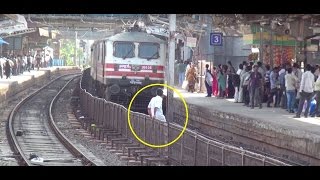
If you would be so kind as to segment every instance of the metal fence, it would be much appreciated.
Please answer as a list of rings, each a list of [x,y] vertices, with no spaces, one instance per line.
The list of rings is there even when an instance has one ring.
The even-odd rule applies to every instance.
[[[177,142],[166,148],[153,148],[145,147],[151,150],[169,158],[172,165],[203,166],[277,166],[290,165],[273,158],[265,156],[236,147],[219,142],[205,137],[192,130],[187,129],[181,138]],[[82,113],[89,118],[92,119],[92,123],[96,125],[97,131],[101,132],[102,129],[112,130],[116,133],[121,134],[120,136],[138,144],[144,145],[138,141],[130,130],[128,123],[127,116],[128,111],[126,107],[110,102],[100,98],[94,97],[84,89],[83,89],[80,83],[80,105]],[[167,143],[175,139],[181,132],[183,127],[175,123],[165,123],[155,120],[153,120],[147,115],[135,112],[130,113],[131,124],[138,137],[149,144],[160,145]]]

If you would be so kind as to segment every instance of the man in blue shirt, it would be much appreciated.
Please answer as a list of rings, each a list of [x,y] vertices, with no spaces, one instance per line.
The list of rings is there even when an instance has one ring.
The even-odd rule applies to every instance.
[[[274,107],[278,106],[277,105],[278,99],[278,92],[280,88],[279,80],[278,67],[274,67],[272,72],[270,74],[270,92],[269,97],[267,103],[267,107],[271,107],[270,104],[272,102],[274,103]],[[275,100],[273,101],[274,96],[275,96]]]

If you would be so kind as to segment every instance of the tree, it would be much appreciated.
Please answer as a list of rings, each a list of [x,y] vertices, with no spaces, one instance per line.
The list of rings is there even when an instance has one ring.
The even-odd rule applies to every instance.
[[[67,66],[71,66],[75,65],[74,59],[75,53],[74,55],[75,49],[75,40],[65,39],[62,41],[61,50],[61,55],[62,57],[65,61]],[[79,61],[79,57],[81,59],[83,59],[84,54],[82,48],[78,48],[77,51],[77,57],[76,62]]]

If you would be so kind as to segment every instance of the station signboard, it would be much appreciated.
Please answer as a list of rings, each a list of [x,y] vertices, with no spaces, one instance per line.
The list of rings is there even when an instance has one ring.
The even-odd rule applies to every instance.
[[[222,40],[223,34],[221,33],[210,33],[210,45],[217,46],[222,46]]]

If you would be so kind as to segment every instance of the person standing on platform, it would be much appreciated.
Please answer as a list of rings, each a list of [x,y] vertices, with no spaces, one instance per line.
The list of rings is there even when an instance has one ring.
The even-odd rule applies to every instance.
[[[17,69],[18,65],[16,57],[14,57],[13,60],[12,75],[14,76],[19,75],[17,73]]]
[[[184,83],[185,77],[186,66],[181,60],[178,65],[178,69],[179,83],[179,87],[182,87],[183,81]]]
[[[302,76],[302,72],[298,64],[296,63],[294,63],[293,66],[293,73],[298,79],[298,83],[297,81],[296,87],[298,88],[296,92],[295,108],[297,110],[298,108],[300,96],[299,89]]]
[[[11,67],[8,59],[7,61],[6,59],[5,68],[4,67],[5,71],[6,79],[10,78],[11,71]]]
[[[219,94],[219,98],[223,98],[225,97],[226,89],[226,69],[222,67],[219,71],[218,78],[218,82]]]
[[[29,54],[27,57],[27,68],[28,72],[30,72],[31,66],[31,59]]]
[[[42,58],[41,58],[40,54],[37,54],[36,57],[36,65],[38,72],[41,64],[41,62]]]
[[[296,118],[300,118],[301,113],[305,102],[306,99],[307,101],[307,105],[304,113],[304,117],[307,118],[308,116],[310,105],[311,100],[313,95],[314,87],[314,76],[311,72],[312,67],[310,66],[312,65],[308,64],[306,66],[306,72],[303,73],[302,76],[299,90],[300,96],[299,104],[297,113],[295,117]]]
[[[250,66],[246,66],[245,71],[241,78],[240,85],[242,87],[243,91],[243,98],[244,106],[248,106],[249,107],[250,100],[249,91],[250,74],[251,68]]]
[[[3,77],[3,70],[1,62],[0,63],[0,74],[1,80]]]
[[[234,98],[235,92],[234,80],[234,76],[237,75],[236,72],[236,71],[231,62],[231,61],[226,62],[228,63],[227,68],[227,88],[226,86],[227,92],[227,98],[231,98],[230,99]]]
[[[241,86],[240,87],[241,77],[244,73],[243,66],[243,64],[240,64],[235,76],[234,77],[234,81],[235,93],[234,100],[235,98],[235,103],[241,103],[243,99],[243,90]]]
[[[212,92],[214,96],[218,96],[218,88],[217,73],[217,69],[214,65],[212,73],[213,80],[212,83]]]
[[[49,63],[49,67],[52,67],[53,65],[53,60],[51,56],[50,55]]]
[[[270,105],[271,101],[272,103],[273,101],[274,107],[277,107],[278,98],[280,89],[279,76],[278,71],[278,67],[274,67],[272,72],[270,74],[270,91],[267,103],[267,107],[271,107]]]
[[[207,96],[205,97],[211,97],[212,95],[212,82],[213,80],[212,75],[209,69],[209,64],[206,64],[205,68],[206,66],[206,68],[204,76],[205,76],[205,84],[207,91]]]
[[[253,109],[255,105],[255,101],[257,101],[257,105],[258,103],[260,109],[262,108],[261,95],[261,91],[263,79],[262,75],[258,71],[258,66],[256,65],[254,65],[253,68],[254,69],[252,73],[250,75],[250,81],[249,85],[250,89],[250,93],[251,109]]]
[[[188,70],[187,74],[186,78],[187,76],[188,86],[188,92],[192,92],[192,94],[195,90],[195,86],[197,78],[196,74],[196,70],[193,64],[192,64],[190,69]]]
[[[320,75],[318,75],[318,77],[315,83],[315,87],[314,89],[316,97],[316,106],[315,110],[311,116],[312,117],[320,117],[320,109],[319,111],[320,105]]]
[[[285,75],[285,84],[287,100],[287,111],[290,113],[294,113],[294,103],[296,96],[296,84],[298,80],[298,79],[292,72],[292,68],[288,68],[288,74]]]
[[[286,70],[286,66],[287,65],[283,64],[281,70],[279,72],[279,77],[280,87],[278,103],[281,108],[286,109],[286,97],[285,80]]]
[[[264,101],[262,102],[268,102],[268,98],[270,94],[270,76],[271,72],[270,68],[271,69],[270,65],[267,65],[265,66],[266,70],[264,78],[265,79],[264,82],[264,99],[263,97]]]

